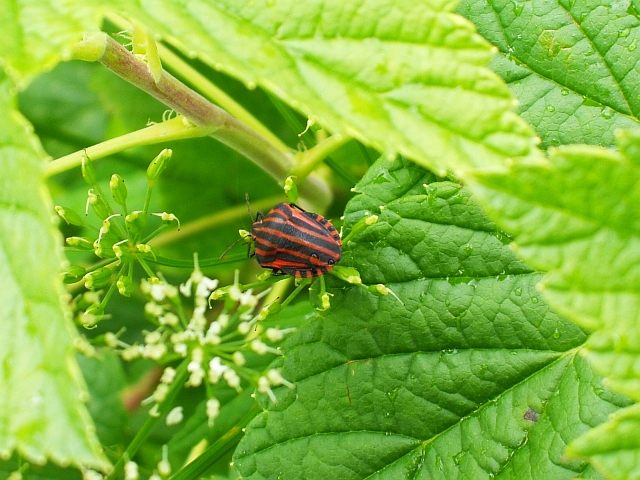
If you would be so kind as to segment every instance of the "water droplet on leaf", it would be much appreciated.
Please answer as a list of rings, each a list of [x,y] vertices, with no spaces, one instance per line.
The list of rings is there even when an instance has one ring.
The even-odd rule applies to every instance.
[[[601,112],[601,116],[606,119],[611,119],[614,115],[614,110],[609,107],[604,107]]]

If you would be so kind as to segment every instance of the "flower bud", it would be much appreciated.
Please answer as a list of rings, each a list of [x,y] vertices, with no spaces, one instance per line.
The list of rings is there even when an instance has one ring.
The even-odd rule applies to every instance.
[[[110,283],[112,272],[110,268],[106,267],[103,267],[88,273],[84,276],[86,288],[91,289],[98,289],[104,287]]]
[[[369,292],[378,295],[384,296],[391,295],[403,305],[405,304],[392,290],[383,284],[375,284],[377,285],[372,285],[367,288]]]
[[[86,273],[86,269],[79,265],[72,265],[64,272],[62,277],[63,283],[68,284],[72,284],[81,281]]]
[[[353,284],[361,284],[362,282],[359,272],[354,268],[337,265],[333,269],[331,273],[335,276],[346,282]]]
[[[284,192],[287,197],[288,201],[292,203],[296,203],[298,199],[298,191],[297,186],[294,179],[297,177],[290,176],[285,179],[284,185]]]
[[[57,213],[67,224],[79,226],[83,226],[84,222],[78,213],[71,209],[60,206],[54,206]]]
[[[116,203],[121,206],[125,206],[128,193],[124,180],[122,177],[116,174],[112,174],[110,181],[110,187],[111,193]]]
[[[81,166],[82,171],[82,175],[86,183],[92,186],[97,185],[97,177],[96,173],[95,168],[92,161],[90,160],[88,156],[84,155],[83,154]]]
[[[152,215],[160,217],[163,222],[168,223],[173,222],[171,221],[176,221],[178,226],[178,232],[180,229],[180,222],[178,218],[172,213],[163,212],[161,213],[153,213]]]
[[[71,247],[75,247],[79,249],[86,250],[93,250],[94,246],[91,241],[82,237],[72,236],[65,239],[66,244]]]
[[[146,228],[147,222],[147,218],[145,212],[141,210],[136,210],[126,215],[125,220],[126,227],[131,235],[135,236],[142,232]]]
[[[133,283],[131,277],[123,275],[119,277],[116,283],[119,293],[123,296],[129,297],[133,293],[134,289]]]
[[[88,202],[91,206],[95,213],[100,219],[104,220],[111,215],[110,207],[102,196],[93,192],[91,189],[88,194]]]
[[[172,149],[163,149],[152,161],[149,166],[147,170],[147,177],[149,182],[153,183],[163,171],[171,158],[172,154]]]

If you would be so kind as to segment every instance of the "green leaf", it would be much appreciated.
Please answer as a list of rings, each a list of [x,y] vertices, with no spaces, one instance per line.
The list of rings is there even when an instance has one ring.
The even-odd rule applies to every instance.
[[[70,313],[62,297],[64,292],[59,276],[61,260],[59,245],[61,241],[51,222],[53,209],[42,179],[42,151],[36,139],[29,133],[30,127],[15,109],[11,82],[0,73],[0,117],[6,120],[0,132],[0,171],[3,184],[0,190],[0,267],[3,284],[0,301],[0,320],[3,332],[11,332],[0,344],[0,453],[6,457],[16,450],[29,461],[40,464],[48,460],[64,465],[84,465],[103,470],[109,467],[94,433],[94,428],[86,408],[81,399],[87,396],[79,368],[74,358],[73,340],[77,335],[70,322]]]
[[[573,478],[577,475],[595,475],[586,462],[563,458],[566,443],[604,420],[626,400],[605,390],[587,362],[575,353],[588,337],[579,327],[551,312],[534,287],[542,276],[516,258],[508,245],[509,241],[482,212],[467,189],[454,182],[443,181],[407,162],[379,160],[356,188],[359,193],[346,208],[345,230],[365,215],[376,213],[379,221],[345,245],[341,265],[358,268],[365,284],[384,283],[399,297],[375,295],[362,286],[348,286],[329,276],[331,309],[312,318],[287,343],[280,365],[284,376],[297,384],[295,390],[277,389],[278,404],[262,399],[267,410],[249,426],[233,460],[243,478],[268,478],[278,475],[294,478],[494,478]]]
[[[250,88],[260,87],[274,94],[333,132],[345,132],[387,153],[400,152],[438,171],[474,165],[501,165],[505,157],[534,155],[535,138],[527,125],[511,112],[513,99],[504,83],[485,66],[492,56],[492,50],[467,21],[452,12],[455,3],[432,0],[385,0],[345,4],[342,0],[324,0],[310,4],[285,0],[197,2],[168,1],[150,4],[120,0],[117,5],[188,55],[196,54],[210,66],[240,79]]]
[[[640,427],[640,405],[637,404],[633,406],[614,413],[609,421],[591,430],[574,441],[569,447],[568,451],[574,455],[589,456],[591,462],[600,470],[608,473],[611,478],[637,478],[640,474],[640,443],[637,433]]]
[[[548,164],[540,166],[514,165],[507,174],[477,174],[474,189],[500,224],[515,235],[518,253],[534,266],[549,272],[539,286],[545,297],[554,308],[584,327],[595,330],[582,351],[597,372],[607,377],[607,385],[637,401],[640,397],[640,380],[637,373],[640,360],[640,227],[636,208],[640,200],[640,132],[620,132],[618,140],[621,152],[596,147],[572,146],[551,151]],[[575,445],[572,453],[597,457],[598,452],[608,456],[606,471],[612,478],[628,478],[626,469],[615,471],[614,465],[637,468],[638,462],[630,466],[627,462],[631,455],[638,459],[637,432],[625,427],[640,420],[636,408],[618,417],[588,437],[600,435],[596,444],[588,445],[584,440]]]
[[[80,1],[52,0],[44,2],[37,0],[25,0],[18,2],[3,0],[0,3],[0,27],[3,33],[3,40],[0,44],[0,57],[5,71],[17,85],[24,85],[40,72],[50,69],[62,59],[69,58],[72,46],[82,39],[82,33],[89,30],[97,30],[101,21],[101,12],[96,6]]]
[[[126,381],[120,358],[113,351],[106,349],[101,349],[96,357],[92,358],[78,356],[78,360],[89,391],[90,396],[87,407],[96,425],[96,432],[98,437],[103,445],[114,445],[120,443],[124,443],[127,424],[127,416],[121,396],[126,386]]]
[[[640,21],[637,12],[629,2],[615,2],[595,0],[584,2],[548,1],[542,2],[503,0],[493,1],[462,0],[457,11],[473,21],[482,35],[501,51],[493,60],[491,66],[507,83],[520,102],[517,112],[534,127],[542,139],[542,147],[573,143],[582,143],[613,146],[615,128],[635,128],[639,126],[640,101],[637,92],[640,87],[640,73],[634,68],[640,60]]]

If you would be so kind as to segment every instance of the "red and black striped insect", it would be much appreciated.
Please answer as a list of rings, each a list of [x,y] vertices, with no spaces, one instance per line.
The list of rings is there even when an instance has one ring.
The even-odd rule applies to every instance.
[[[342,244],[339,234],[333,225],[321,215],[306,211],[292,203],[279,203],[265,215],[261,212],[257,214],[250,231],[255,246],[253,252],[249,251],[249,256],[255,256],[259,264],[264,268],[271,268],[275,274],[287,274],[300,278],[308,278],[325,275],[342,257]]]

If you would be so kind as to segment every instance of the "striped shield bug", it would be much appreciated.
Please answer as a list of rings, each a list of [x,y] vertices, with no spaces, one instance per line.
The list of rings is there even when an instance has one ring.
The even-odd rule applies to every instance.
[[[255,247],[249,256],[255,256],[259,264],[264,268],[271,268],[275,274],[286,274],[301,278],[308,278],[325,275],[342,257],[342,241],[335,227],[321,215],[306,211],[293,203],[279,203],[265,215],[261,211],[257,214],[250,231]]]

